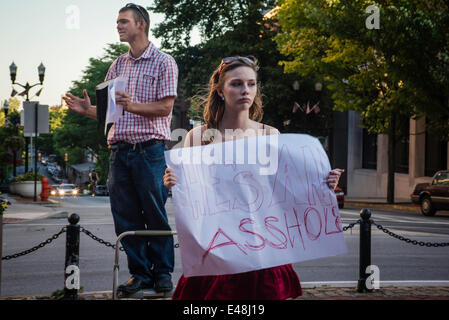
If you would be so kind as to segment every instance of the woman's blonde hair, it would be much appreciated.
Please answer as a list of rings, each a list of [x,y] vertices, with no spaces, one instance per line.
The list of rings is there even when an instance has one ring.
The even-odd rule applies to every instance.
[[[217,91],[218,88],[222,88],[224,83],[224,76],[227,72],[242,66],[250,67],[257,74],[258,68],[258,62],[253,56],[251,59],[244,57],[237,56],[235,57],[225,58],[215,70],[210,78],[207,93],[202,100],[203,100],[203,118],[207,129],[218,129],[218,126],[223,116],[225,107],[225,102]],[[255,98],[252,105],[249,110],[249,119],[260,122],[263,116],[261,92],[259,84],[257,82],[257,90]]]

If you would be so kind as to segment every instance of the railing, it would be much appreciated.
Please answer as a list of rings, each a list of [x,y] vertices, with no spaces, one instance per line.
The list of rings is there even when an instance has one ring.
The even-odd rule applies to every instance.
[[[69,300],[74,300],[78,299],[79,283],[79,247],[80,233],[83,233],[99,243],[116,250],[115,258],[113,288],[113,298],[116,298],[115,294],[118,274],[118,251],[124,249],[120,247],[116,251],[120,241],[124,236],[133,235],[143,236],[168,235],[175,235],[176,231],[135,231],[125,232],[119,236],[115,245],[98,237],[88,230],[80,226],[78,223],[80,219],[76,212],[68,215],[69,224],[61,229],[59,232],[35,246],[27,250],[14,254],[2,257],[2,260],[8,260],[21,257],[37,250],[49,244],[58,238],[61,234],[66,233],[66,251],[64,277],[65,281],[64,290],[64,299]],[[380,230],[392,237],[410,244],[429,247],[444,247],[449,246],[449,243],[435,243],[412,240],[396,234],[376,223],[371,218],[371,211],[363,208],[360,212],[360,219],[344,227],[343,232],[351,229],[358,224],[360,224],[359,262],[359,276],[357,288],[357,292],[370,292],[374,289],[369,285],[369,272],[371,265],[371,226],[374,225]],[[174,247],[178,248],[180,244],[175,244]]]

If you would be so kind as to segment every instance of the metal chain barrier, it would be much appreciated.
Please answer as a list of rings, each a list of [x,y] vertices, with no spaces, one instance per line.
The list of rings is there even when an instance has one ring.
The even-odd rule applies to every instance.
[[[2,257],[2,260],[8,260],[20,257],[33,252],[49,244],[54,240],[58,238],[61,234],[66,232],[67,231],[67,227],[63,227],[60,231],[44,241],[37,245],[27,250],[15,254],[9,255]],[[86,229],[82,227],[80,227],[80,231],[81,231],[94,240],[106,246],[106,247],[110,247],[115,250],[116,247],[117,246],[96,236],[93,233]],[[179,243],[174,244],[174,248],[179,248]],[[120,251],[124,251],[123,247],[118,248]]]
[[[96,241],[108,247],[110,247],[115,250],[116,249],[116,245],[102,239],[94,235],[93,233],[82,227],[81,226],[80,231],[84,233],[91,238]],[[179,248],[179,243],[178,243],[174,245],[174,248]],[[124,248],[122,247],[119,248],[120,251],[124,251]]]
[[[352,229],[356,224],[360,224],[361,220],[360,219],[356,221],[357,222],[352,223],[347,226],[343,227],[343,231],[347,231],[348,229]]]
[[[15,254],[9,255],[2,257],[2,260],[9,260],[11,259],[20,257],[33,252],[49,244],[54,240],[58,238],[62,233],[66,232],[66,227],[63,227],[59,232],[53,235],[53,236],[42,242],[38,245],[27,250]]]
[[[378,229],[391,236],[399,240],[416,245],[430,247],[444,247],[449,246],[449,243],[435,243],[412,240],[396,234],[387,229],[371,220],[371,223],[377,227],[377,229]]]
[[[378,229],[387,234],[397,239],[413,245],[416,245],[430,247],[444,247],[449,246],[449,243],[435,243],[419,241],[410,239],[400,235],[396,234],[379,224],[370,219],[371,224],[376,226],[377,228]],[[343,227],[343,231],[347,231],[348,229],[352,229],[356,224],[360,224],[361,220],[360,219],[355,222],[350,224],[347,226]]]
[[[84,233],[91,238],[96,241],[108,247],[110,247],[115,250],[116,249],[116,245],[113,244],[100,238],[96,236],[88,230],[82,227],[80,227],[80,231]],[[119,249],[120,251],[124,251],[124,250],[121,246]]]

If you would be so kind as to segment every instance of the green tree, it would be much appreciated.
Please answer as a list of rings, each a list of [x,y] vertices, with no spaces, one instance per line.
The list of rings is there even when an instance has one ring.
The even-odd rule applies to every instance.
[[[400,133],[400,119],[425,116],[430,123],[430,130],[435,132],[443,138],[449,136],[449,31],[449,10],[447,2],[440,0],[388,0],[375,2],[379,9],[380,29],[367,29],[366,22],[373,13],[366,10],[373,2],[362,0],[344,0],[324,1],[312,0],[302,1],[284,0],[279,2],[280,8],[278,14],[281,31],[276,38],[280,51],[287,57],[282,63],[286,72],[298,73],[304,76],[319,75],[331,92],[336,110],[354,110],[359,111],[365,127],[372,133],[387,133],[389,137],[389,166],[387,198],[388,202],[394,202],[394,152],[396,140]]]
[[[38,145],[40,151],[47,155],[58,153],[61,151],[56,150],[53,138],[56,131],[57,130],[62,128],[64,124],[64,119],[68,110],[58,106],[54,106],[49,108],[49,134],[40,134],[38,138]]]
[[[20,100],[16,97],[11,97],[8,99],[9,107],[9,113],[7,114],[11,115],[13,112],[18,111],[19,108],[21,104]],[[2,112],[0,112],[0,126],[4,126],[6,118],[4,113]]]
[[[190,34],[195,26],[200,30],[203,42],[223,36],[226,32],[234,30],[239,25],[243,23],[256,23],[261,21],[263,14],[274,6],[274,0],[192,0],[155,0],[153,6],[147,8],[156,13],[161,13],[165,15],[165,19],[152,30],[154,35],[162,40],[162,46],[167,49],[180,48],[189,46]]]
[[[9,178],[10,174],[9,169],[11,168],[11,164],[17,164],[17,155],[21,153],[19,152],[24,149],[24,143],[23,134],[20,129],[20,114],[17,109],[19,105],[11,103],[13,107],[8,113],[7,117],[4,120],[4,124],[0,128],[0,165],[1,169],[0,176],[0,181],[4,181]],[[15,167],[13,167],[12,175],[16,174]],[[10,102],[13,100],[11,97]],[[16,162],[13,160],[16,159]]]
[[[292,88],[292,84],[297,79],[296,75],[284,74],[282,67],[277,62],[286,58],[278,52],[273,36],[277,33],[276,26],[276,21],[270,19],[265,15],[274,5],[274,1],[156,1],[151,9],[156,12],[165,14],[164,22],[159,24],[152,32],[162,38],[162,43],[165,48],[170,50],[178,64],[179,70],[179,82],[180,94],[191,102],[190,117],[197,120],[202,120],[202,110],[195,109],[199,102],[196,95],[202,92],[207,86],[212,71],[218,66],[223,57],[239,55],[244,56],[253,56],[257,58],[261,67],[259,74],[263,94],[264,116],[263,121],[278,128],[284,132],[306,132],[315,135],[327,135],[328,126],[323,123],[323,118],[328,124],[330,117],[330,112],[326,112],[326,106],[322,107],[322,112],[316,117],[311,116],[306,117],[304,113],[292,114],[292,108],[295,101],[302,103],[311,102],[315,99],[313,89],[302,92],[300,97]],[[188,41],[191,29],[196,26],[200,29],[203,42],[194,46],[189,46]],[[283,127],[286,120],[292,120],[288,126]],[[301,79],[301,82],[312,81],[314,79]],[[311,86],[302,86],[307,89]]]

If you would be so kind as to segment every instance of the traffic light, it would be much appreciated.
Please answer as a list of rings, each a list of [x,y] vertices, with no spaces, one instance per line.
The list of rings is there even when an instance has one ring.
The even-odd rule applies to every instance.
[[[37,159],[40,163],[42,158],[41,157],[41,152],[40,151],[37,155]]]
[[[64,161],[67,162],[68,160],[68,153],[65,153],[64,156]]]

